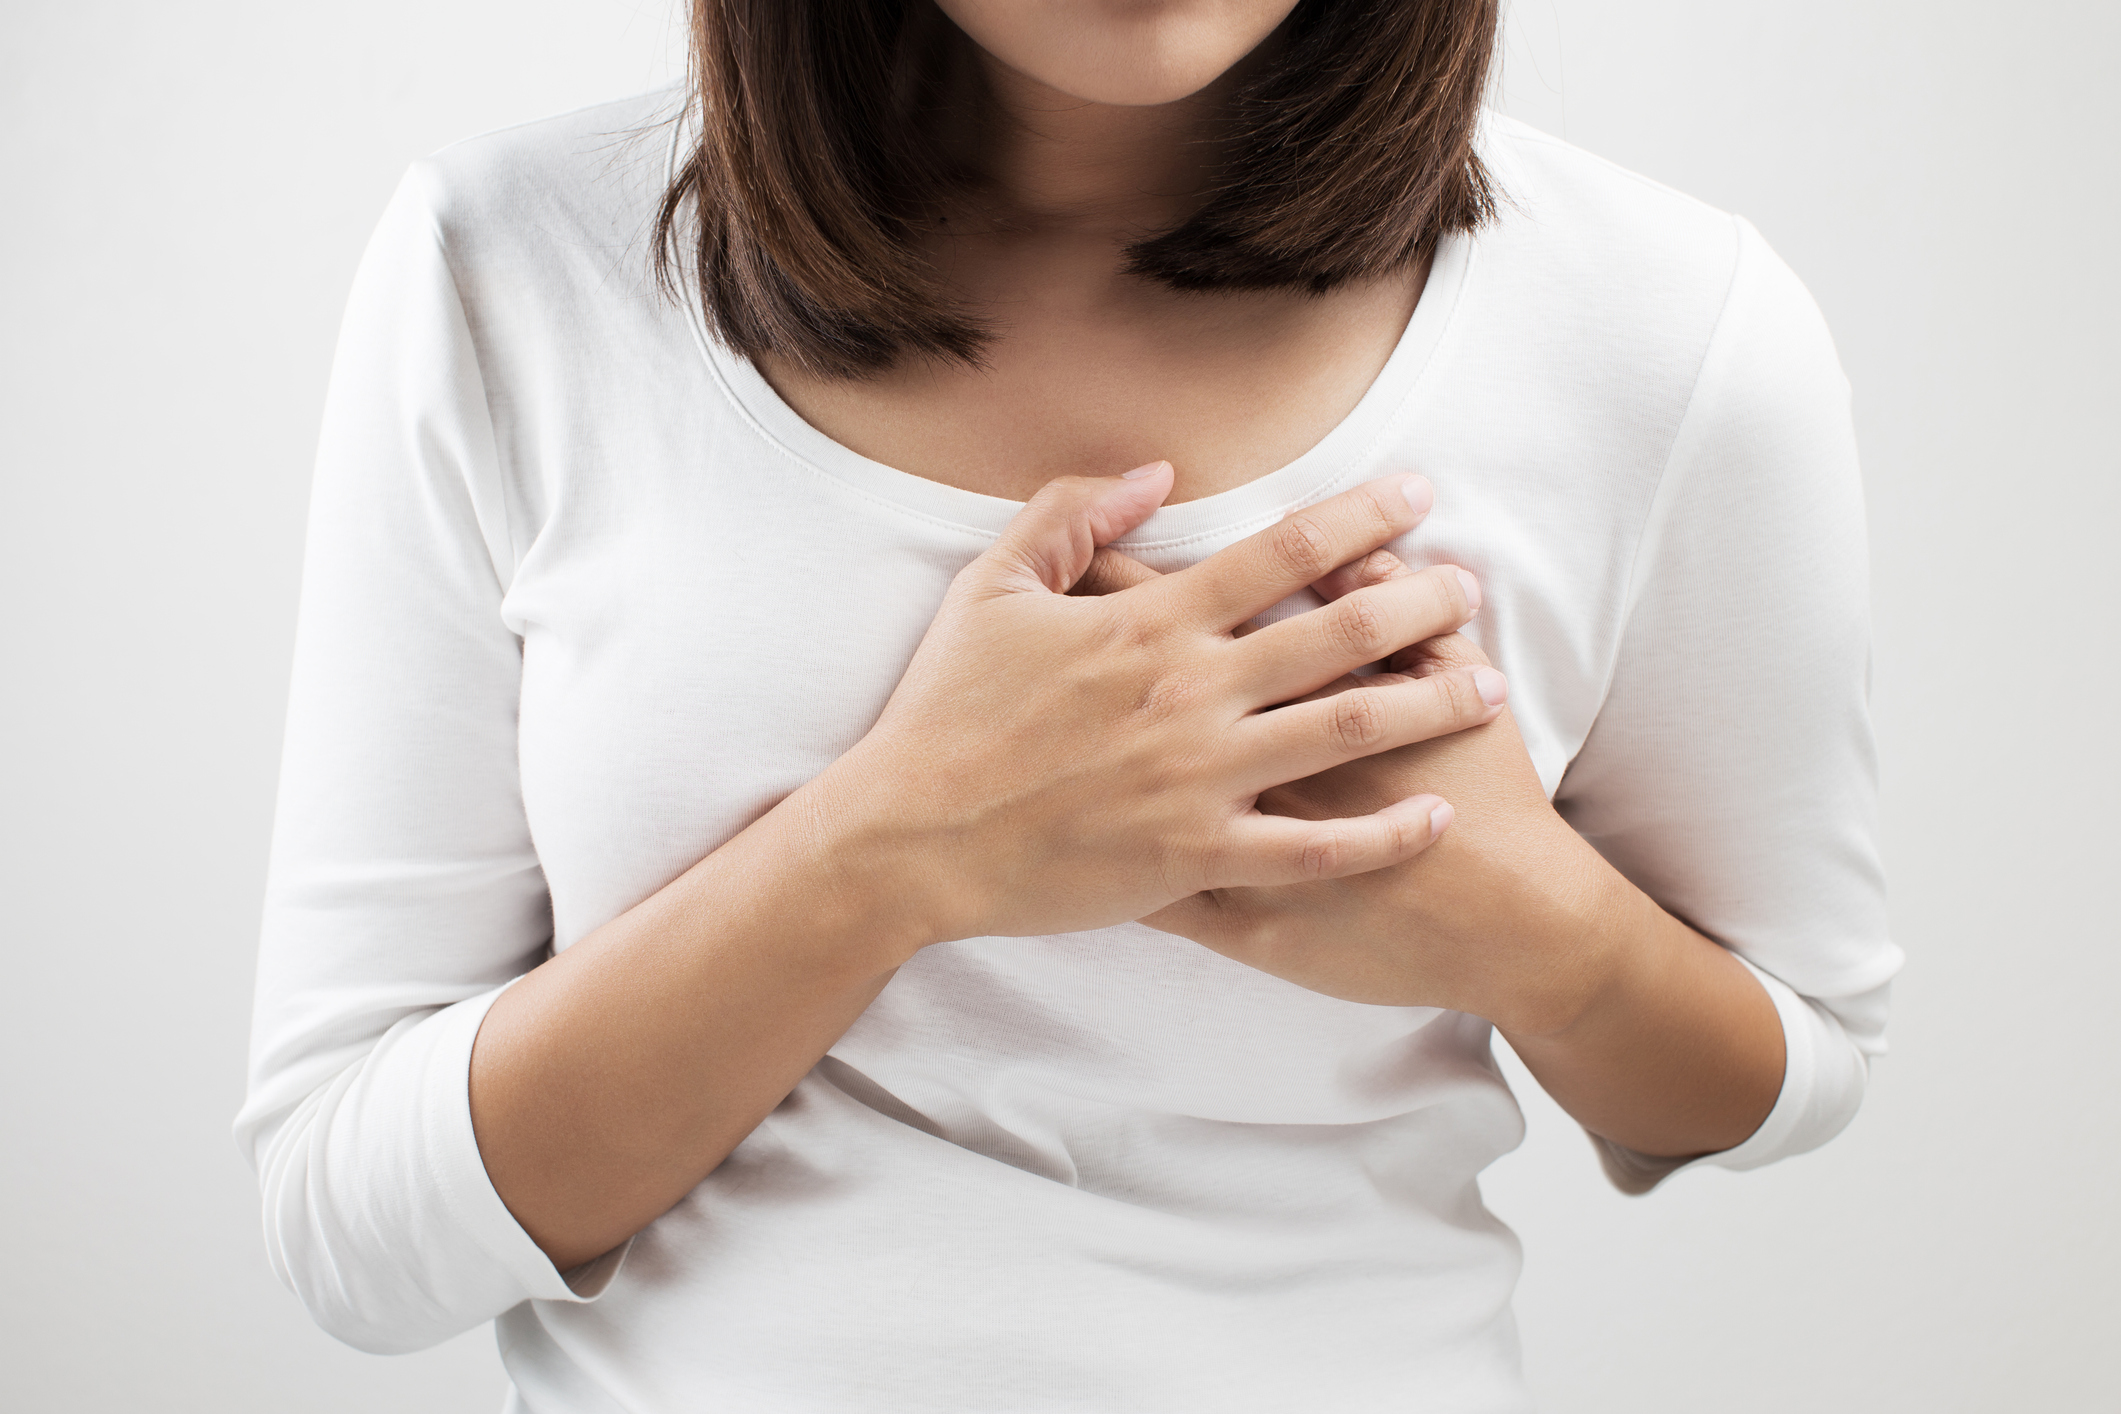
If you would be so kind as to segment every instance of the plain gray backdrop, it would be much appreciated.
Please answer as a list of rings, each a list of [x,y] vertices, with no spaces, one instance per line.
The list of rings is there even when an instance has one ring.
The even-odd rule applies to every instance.
[[[1498,101],[1542,128],[1754,221],[1816,293],[1855,385],[1874,544],[1877,706],[1897,929],[1912,958],[1865,1112],[1829,1149],[1756,1174],[1689,1173],[1644,1200],[1609,1192],[1580,1133],[1516,1071],[1532,1134],[1486,1186],[1529,1250],[1520,1307],[1530,1373],[1548,1414],[2094,1412],[2121,1410],[2121,1069],[2112,1017],[2121,981],[2114,916],[2121,369],[2116,270],[2119,7],[2106,0],[1516,0]],[[251,1176],[226,1135],[241,1089],[252,962],[313,442],[340,305],[365,237],[404,164],[454,138],[652,86],[679,68],[669,0],[370,0],[361,4],[14,3],[0,16],[0,714],[0,927],[5,927],[0,1208],[13,1276],[0,1289],[0,1405],[13,1412],[495,1411],[503,1384],[487,1331],[410,1358],[365,1357],[317,1333],[265,1265]]]

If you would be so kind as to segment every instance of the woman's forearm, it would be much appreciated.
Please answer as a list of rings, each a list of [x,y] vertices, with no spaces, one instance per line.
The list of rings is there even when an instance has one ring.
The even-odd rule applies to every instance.
[[[866,852],[826,838],[800,792],[654,895],[546,962],[502,994],[485,1019],[471,1056],[470,1103],[480,1154],[498,1193],[524,1228],[562,1271],[608,1251],[668,1209],[708,1175],[781,1101],[862,1012],[918,943],[876,906],[889,885],[847,872]]]
[[[1142,917],[1197,891],[1351,874],[1403,861],[1428,843],[1400,801],[1321,821],[1264,818],[1246,807],[1262,788],[1492,716],[1468,682],[1440,678],[1365,695],[1368,740],[1335,733],[1336,706],[1310,703],[1262,713],[1394,648],[1430,637],[1466,616],[1457,580],[1437,574],[1374,587],[1325,612],[1323,633],[1231,630],[1330,569],[1411,528],[1428,508],[1427,483],[1396,475],[1342,493],[1150,586],[1097,598],[1067,595],[1098,547],[1140,525],[1170,490],[1172,467],[1160,461],[1115,478],[1061,478],[1046,486],[957,578],[874,727],[825,772],[663,890],[529,974],[495,1001],[473,1049],[469,1099],[481,1156],[500,1196],[533,1239],[563,1268],[606,1252],[689,1193],[781,1101],[915,952],[938,939],[1083,931]]]
[[[1537,1031],[1498,1027],[1547,1092],[1587,1129],[1625,1148],[1656,1156],[1690,1156],[1726,1150],[1746,1140],[1769,1114],[1780,1092],[1785,1064],[1783,1031],[1774,1001],[1737,957],[1669,914],[1610,867],[1597,860],[1578,921],[1579,945],[1609,958],[1578,1002]]]

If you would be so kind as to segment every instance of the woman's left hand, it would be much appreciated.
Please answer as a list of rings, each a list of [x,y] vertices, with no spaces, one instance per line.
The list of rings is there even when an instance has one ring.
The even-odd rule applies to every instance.
[[[1140,920],[1319,993],[1362,1003],[1449,1008],[1483,1016],[1510,1032],[1545,1034],[1565,1027],[1597,991],[1608,962],[1610,929],[1596,927],[1601,885],[1614,871],[1553,811],[1508,708],[1489,723],[1355,761],[1269,792],[1257,802],[1261,811],[1314,820],[1357,815],[1419,795],[1435,796],[1448,824],[1432,846],[1405,863],[1345,878],[1274,887],[1212,890],[1191,896]],[[1503,691],[1503,681],[1472,641],[1453,633],[1406,649],[1386,663],[1386,671],[1417,678],[1471,666],[1486,692]],[[1414,571],[1382,550],[1337,572],[1316,587],[1328,599]],[[1105,592],[1156,574],[1117,552],[1101,552],[1089,592]],[[1315,697],[1389,680],[1344,678]]]
[[[1507,707],[1487,723],[1355,761],[1268,792],[1258,808],[1304,818],[1342,817],[1425,792],[1451,804],[1454,818],[1429,846],[1406,862],[1339,880],[1196,893],[1141,920],[1314,991],[1368,1004],[1439,1007],[1483,1017],[1496,1025],[1546,1091],[1588,1130],[1641,1155],[1684,1157],[1731,1148],[1756,1130],[1777,1099],[1786,1066],[1783,1033],[1775,1002],[1735,956],[1667,912],[1598,855],[1552,808]],[[1416,677],[1489,665],[1470,640],[1452,633],[1395,654],[1386,669]],[[1315,587],[1327,600],[1413,571],[1382,550],[1327,577]],[[1107,548],[1076,592],[1107,592],[1155,574],[1147,567]],[[1315,695],[1345,691],[1357,681],[1348,677]]]

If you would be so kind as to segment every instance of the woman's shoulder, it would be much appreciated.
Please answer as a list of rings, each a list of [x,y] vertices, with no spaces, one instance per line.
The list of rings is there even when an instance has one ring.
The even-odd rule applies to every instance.
[[[1490,111],[1482,124],[1478,148],[1500,191],[1497,235],[1553,253],[1570,252],[1579,265],[1595,265],[1615,275],[1656,273],[1666,281],[1696,281],[1716,287],[1727,283],[1738,254],[1738,222],[1731,214],[1506,115]]]
[[[1685,397],[1717,330],[1746,340],[1824,345],[1824,329],[1810,295],[1750,222],[1501,114],[1490,113],[1483,125],[1479,150],[1499,188],[1498,217],[1477,239],[1490,282],[1551,340],[1574,347],[1581,342],[1645,374],[1662,369],[1676,396]]]
[[[454,261],[482,262],[513,257],[577,258],[633,249],[642,243],[668,176],[673,126],[683,109],[684,89],[678,84],[491,131],[449,144],[410,166],[396,200],[419,207]]]

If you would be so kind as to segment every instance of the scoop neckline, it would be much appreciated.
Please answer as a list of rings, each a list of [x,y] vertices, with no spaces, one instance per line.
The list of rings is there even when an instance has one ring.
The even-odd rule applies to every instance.
[[[1386,362],[1348,415],[1299,457],[1255,479],[1216,494],[1159,509],[1116,544],[1135,550],[1167,550],[1258,528],[1371,476],[1408,468],[1374,466],[1380,444],[1421,382],[1460,302],[1473,260],[1474,242],[1467,233],[1452,233],[1439,241],[1415,308]],[[692,336],[716,384],[740,417],[767,443],[798,463],[865,496],[920,518],[989,539],[997,535],[1025,503],[951,486],[868,458],[816,429],[786,402],[751,361],[709,336],[695,298],[684,301]]]

